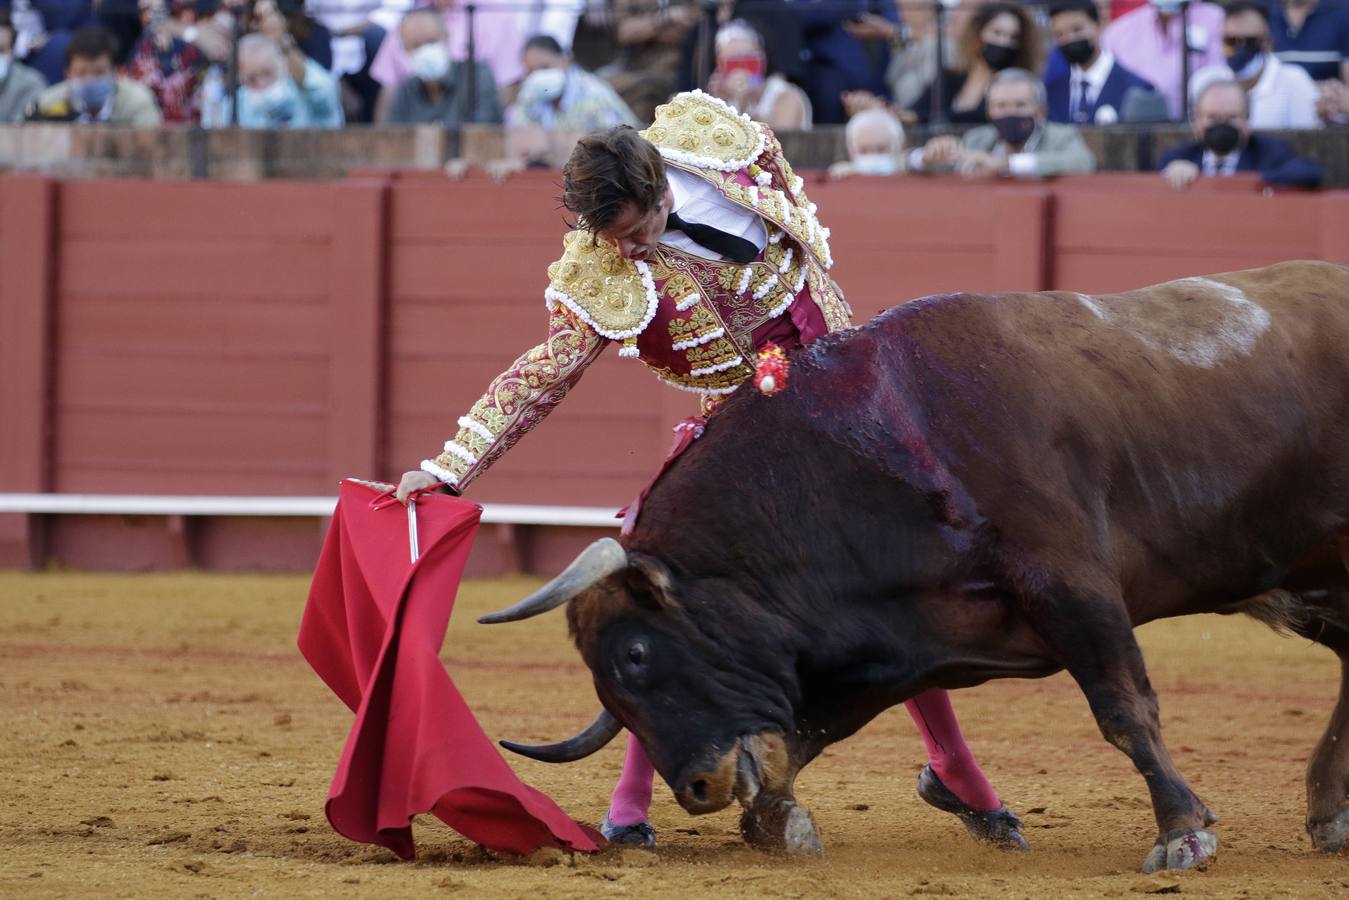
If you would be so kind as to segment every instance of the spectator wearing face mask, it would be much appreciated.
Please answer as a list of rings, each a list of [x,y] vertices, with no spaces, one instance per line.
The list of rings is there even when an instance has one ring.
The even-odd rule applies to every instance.
[[[1059,51],[1070,68],[1046,79],[1049,121],[1060,123],[1087,124],[1111,124],[1122,120],[1126,100],[1133,92],[1153,93],[1152,85],[1117,62],[1112,54],[1100,47],[1099,11],[1094,0],[1056,0],[1049,8],[1051,29]]]
[[[995,0],[978,8],[970,17],[959,39],[959,62],[962,68],[942,70],[941,82],[947,120],[953,123],[982,123],[988,121],[986,98],[988,88],[997,72],[1014,68],[1037,72],[1041,61],[1039,29],[1029,11],[1018,4]],[[930,84],[913,106],[912,111],[919,122],[927,122],[931,110],[932,87]]]
[[[542,128],[590,132],[622,125],[638,126],[633,113],[608,83],[575,64],[552,36],[537,35],[526,41],[521,61],[528,73],[522,83],[515,102],[506,112],[506,124],[515,127],[537,126]]]
[[[951,134],[933,138],[925,146],[910,153],[908,163],[909,170],[931,172],[954,171],[966,177],[1010,176],[1020,178],[1040,178],[1073,173],[1088,173],[1095,170],[1095,160],[1075,126],[1050,122],[1047,118],[1045,87],[1038,77],[1023,69],[1008,69],[995,74],[988,91],[988,111],[990,123],[968,130],[959,141]]]
[[[466,123],[501,124],[502,117],[497,88],[490,69],[480,62],[474,64],[474,77],[470,79],[468,61],[452,61],[443,19],[434,9],[416,9],[405,15],[399,30],[401,43],[406,48],[413,74],[395,88],[389,110],[387,123],[395,125],[433,124],[454,129]]]
[[[99,26],[91,26],[74,32],[66,49],[65,80],[43,91],[29,109],[26,117],[31,120],[64,121],[140,126],[156,126],[161,124],[162,118],[150,89],[130,79],[117,77],[114,70],[115,41],[110,32]]]
[[[904,171],[904,134],[902,126],[895,114],[885,108],[867,108],[850,118],[844,131],[849,160],[834,163],[828,170],[831,177],[840,178],[855,176],[883,176],[899,174]]]
[[[246,128],[290,129],[337,128],[343,126],[343,116],[336,79],[319,64],[306,56],[293,44],[283,49],[276,41],[264,34],[252,33],[241,38],[238,49],[239,86],[236,99],[239,126]]]
[[[177,33],[165,0],[140,0],[139,8],[143,29],[124,68],[125,74],[151,89],[155,96],[165,121],[171,123],[199,121],[201,113],[201,82],[207,67],[207,59],[200,50]]]
[[[1314,160],[1297,157],[1290,143],[1275,136],[1251,132],[1247,92],[1234,80],[1212,81],[1202,89],[1195,102],[1192,119],[1192,129],[1195,140],[1168,151],[1161,159],[1161,174],[1172,187],[1178,190],[1188,189],[1200,176],[1229,176],[1238,172],[1258,172],[1267,184],[1314,187],[1322,182],[1321,168]]]
[[[1285,64],[1272,54],[1267,9],[1264,4],[1253,0],[1235,0],[1227,6],[1223,37],[1226,65],[1206,68],[1193,75],[1190,88],[1192,100],[1203,87],[1215,80],[1236,80],[1247,93],[1250,111],[1249,118],[1250,127],[1257,130],[1315,128],[1323,124],[1317,113],[1318,90],[1310,76],[1301,67]]]
[[[8,9],[0,9],[0,123],[5,123],[21,121],[25,112],[47,86],[47,82],[37,71],[17,62],[15,56],[16,30],[13,25]]]
[[[1182,118],[1182,73],[1180,0],[1152,0],[1149,4],[1119,17],[1106,28],[1101,39],[1101,46],[1112,54],[1117,62],[1147,81],[1166,98],[1168,114],[1174,121]],[[1208,2],[1190,2],[1187,9],[1189,60],[1189,71],[1193,73],[1206,66],[1223,64],[1221,36],[1224,17],[1222,7]]]
[[[719,28],[715,38],[716,66],[708,82],[708,92],[725,101],[737,110],[777,131],[807,130],[812,126],[812,114],[810,100],[802,89],[792,84],[779,74],[767,72],[767,58],[759,34],[744,21],[734,20]]]

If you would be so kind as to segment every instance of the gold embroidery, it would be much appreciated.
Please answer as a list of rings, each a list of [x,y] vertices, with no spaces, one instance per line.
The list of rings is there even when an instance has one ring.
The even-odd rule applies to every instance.
[[[657,146],[724,163],[732,163],[750,159],[755,153],[762,139],[759,127],[736,114],[719,102],[696,93],[685,93],[656,108],[653,125],[640,134]]]
[[[597,239],[588,231],[576,230],[565,235],[563,258],[549,266],[550,300],[554,298],[552,292],[565,296],[583,312],[601,333],[617,337],[623,332],[641,327],[648,319],[650,298],[636,265],[620,256],[614,243],[601,238]]]

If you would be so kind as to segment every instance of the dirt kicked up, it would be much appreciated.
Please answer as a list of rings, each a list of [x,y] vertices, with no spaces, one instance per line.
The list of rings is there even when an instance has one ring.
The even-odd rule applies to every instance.
[[[1196,790],[1221,815],[1219,857],[1203,871],[1142,876],[1136,870],[1155,838],[1144,784],[1124,756],[1103,742],[1076,686],[1064,675],[1036,682],[999,682],[957,694],[956,705],[973,746],[1008,803],[1025,818],[1032,853],[1011,856],[971,844],[956,819],[926,807],[913,793],[922,747],[903,710],[893,710],[805,770],[797,796],[815,814],[827,851],[823,861],[795,861],[758,854],[740,843],[736,810],[691,819],[659,784],[653,816],[661,844],[656,852],[610,851],[593,858],[546,852],[528,861],[492,859],[433,819],[418,820],[419,861],[403,864],[387,851],[348,842],[329,830],[322,803],[352,715],[316,679],[293,648],[307,579],[194,575],[109,576],[0,574],[0,895],[113,897],[318,896],[426,897],[455,892],[507,897],[861,896],[1104,897],[1156,892],[1215,897],[1343,897],[1349,894],[1349,857],[1329,858],[1313,852],[1303,830],[1303,768],[1334,704],[1339,668],[1329,652],[1242,619],[1202,617],[1151,624],[1140,631],[1171,750]],[[559,613],[511,626],[476,626],[474,616],[516,600],[537,583],[520,579],[471,582],[463,588],[442,658],[490,734],[529,741],[558,738],[589,721],[597,705]],[[598,821],[621,763],[620,740],[595,757],[564,768],[516,760],[517,771],[583,821]]]

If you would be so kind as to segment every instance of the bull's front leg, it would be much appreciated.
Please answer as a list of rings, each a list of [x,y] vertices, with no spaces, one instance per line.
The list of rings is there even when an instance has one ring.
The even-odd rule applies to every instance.
[[[742,835],[748,844],[759,849],[802,856],[818,856],[824,852],[812,815],[797,803],[794,794],[794,781],[799,768],[793,764],[781,736],[766,734],[742,739],[738,758],[735,794],[743,808],[740,826]]]
[[[1128,756],[1147,783],[1158,827],[1158,838],[1143,862],[1142,872],[1191,868],[1216,854],[1217,836],[1206,829],[1218,819],[1198,798],[1179,773],[1162,741],[1158,702],[1147,677],[1143,657],[1121,598],[1104,594],[1071,594],[1066,591],[1032,599],[1031,606],[1040,632],[1081,687],[1104,738]]]

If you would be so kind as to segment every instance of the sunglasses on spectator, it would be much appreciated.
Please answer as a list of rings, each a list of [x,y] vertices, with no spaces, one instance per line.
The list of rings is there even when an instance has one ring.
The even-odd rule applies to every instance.
[[[1257,50],[1263,47],[1263,38],[1257,37],[1237,37],[1224,37],[1223,42],[1224,46],[1231,49],[1240,49],[1248,47]]]

